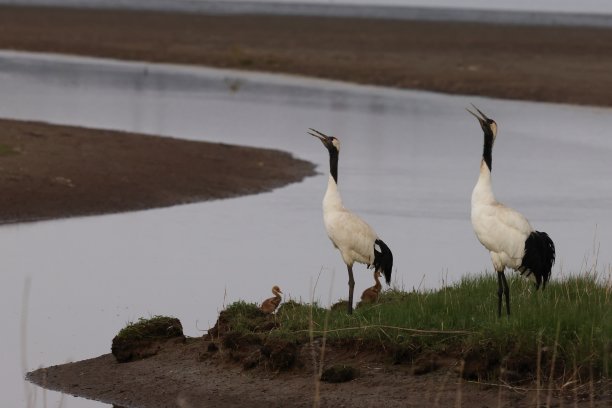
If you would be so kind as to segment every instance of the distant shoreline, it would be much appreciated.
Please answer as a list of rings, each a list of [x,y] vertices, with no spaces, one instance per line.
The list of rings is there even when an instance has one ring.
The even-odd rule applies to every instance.
[[[0,1],[0,5],[11,5],[45,7],[62,7],[97,10],[116,10],[125,11],[133,10],[176,13],[255,16],[321,17],[330,18],[351,18],[443,22],[478,23],[543,26],[564,26],[612,28],[612,13],[551,11],[507,10],[491,8],[465,8],[438,6],[420,6],[385,4],[378,5],[339,3],[318,3],[305,1],[289,2],[276,1],[206,0],[152,0],[127,2],[123,0],[22,0]]]
[[[473,23],[408,21],[355,18],[331,18],[290,16],[214,15],[139,11],[0,6],[0,49],[58,53],[129,60],[172,63],[293,74],[399,88],[513,99],[612,107],[612,29],[578,27],[497,25]]]

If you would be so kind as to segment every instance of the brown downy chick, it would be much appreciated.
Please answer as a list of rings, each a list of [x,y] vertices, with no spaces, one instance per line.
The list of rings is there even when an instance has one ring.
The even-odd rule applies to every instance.
[[[381,274],[377,269],[374,273],[375,285],[366,289],[362,294],[361,299],[362,303],[373,303],[377,302],[380,293],[382,289],[382,286],[379,280]]]
[[[272,292],[275,296],[267,299],[262,303],[260,308],[264,313],[268,314],[272,314],[277,308],[281,302],[282,299],[280,295],[282,292],[279,287],[276,285],[272,287]]]

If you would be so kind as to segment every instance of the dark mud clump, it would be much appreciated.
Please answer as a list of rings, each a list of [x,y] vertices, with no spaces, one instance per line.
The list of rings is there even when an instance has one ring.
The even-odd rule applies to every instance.
[[[392,364],[400,364],[414,360],[415,357],[418,356],[421,351],[421,347],[408,343],[401,343],[390,348],[392,356]]]
[[[347,382],[352,380],[358,377],[359,373],[357,369],[349,365],[339,364],[330,367],[324,370],[321,376],[321,381],[332,383],[338,383]]]
[[[439,369],[443,366],[443,362],[438,354],[433,352],[428,352],[423,354],[416,358],[413,364],[412,371],[413,375],[423,375],[435,371]]]
[[[299,360],[299,346],[294,342],[288,341],[269,336],[271,332],[279,326],[275,316],[263,313],[256,305],[243,302],[236,302],[221,312],[215,326],[204,336],[204,340],[219,345],[222,352],[230,361],[241,363],[244,369],[252,369],[259,366],[276,371],[287,370],[293,367]]]
[[[258,356],[263,340],[261,336],[255,333],[246,333],[234,331],[230,331],[225,333],[220,339],[221,348],[229,359],[234,362],[243,362],[245,369],[251,368],[257,365],[259,360]]]
[[[181,322],[177,319],[172,317],[156,316],[150,319],[141,319],[137,322],[128,325],[124,328],[113,338],[111,350],[118,362],[123,363],[143,359],[157,354],[164,344],[170,341],[177,341],[184,342],[185,338]]]
[[[501,357],[498,351],[493,348],[481,348],[468,350],[463,354],[461,374],[464,379],[469,380],[487,380],[495,376],[499,373]]]
[[[277,339],[268,339],[261,349],[261,354],[266,358],[265,362],[268,367],[274,370],[286,370],[292,368],[297,362],[299,354],[299,350],[296,344],[287,340]]]

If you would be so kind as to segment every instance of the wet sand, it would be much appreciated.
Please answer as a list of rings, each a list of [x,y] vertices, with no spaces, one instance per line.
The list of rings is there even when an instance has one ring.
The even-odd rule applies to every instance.
[[[426,369],[424,375],[415,375],[410,364],[392,364],[388,355],[368,347],[327,344],[325,351],[325,368],[344,363],[358,369],[358,377],[349,382],[337,383],[321,382],[317,392],[314,375],[319,366],[312,362],[312,349],[307,345],[300,349],[300,366],[284,371],[261,368],[245,369],[240,363],[232,362],[231,351],[225,350],[211,351],[208,340],[189,339],[186,343],[170,343],[162,347],[158,354],[147,359],[126,363],[118,363],[112,354],[72,363],[37,370],[29,374],[30,381],[67,393],[98,399],[118,407],[168,408],[173,407],[235,408],[244,407],[260,408],[283,407],[346,407],[365,408],[376,406],[407,408],[464,406],[469,407],[537,407],[538,394],[530,384],[514,387],[505,386],[499,387],[489,383],[463,380],[458,374],[460,365],[456,360],[440,358],[435,364],[443,366],[436,370]],[[584,391],[588,386],[580,387],[579,398],[574,401],[571,391],[565,396],[541,390],[538,400],[543,404],[549,396],[552,407],[571,406],[581,408],[601,408],[609,406],[612,396],[603,390],[604,384],[593,384],[601,396],[591,402]],[[320,343],[316,341],[315,354],[320,355]],[[320,405],[314,405],[317,398]]]

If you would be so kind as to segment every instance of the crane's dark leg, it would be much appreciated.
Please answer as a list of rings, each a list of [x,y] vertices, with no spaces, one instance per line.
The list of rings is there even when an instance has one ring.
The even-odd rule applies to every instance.
[[[542,277],[539,275],[535,275],[536,280],[536,284],[535,285],[536,291],[540,288],[542,281]],[[544,290],[544,287],[543,288]]]
[[[504,273],[502,270],[502,279],[504,286],[504,293],[506,301],[506,303],[507,315],[510,316],[510,305],[509,286]]]
[[[349,287],[348,309],[348,314],[352,314],[353,310],[353,292],[355,283],[352,268],[352,266],[348,265],[347,264],[349,279],[348,283]]]
[[[502,300],[502,296],[505,296],[507,314],[509,317],[510,313],[509,287],[503,270],[497,271],[498,275],[498,317],[501,317]]]
[[[503,270],[501,271],[497,271],[498,277],[498,290],[497,295],[498,293],[498,303],[497,307],[498,311],[498,317],[501,317],[502,298],[503,294],[503,284],[502,277],[504,276],[504,272]]]

